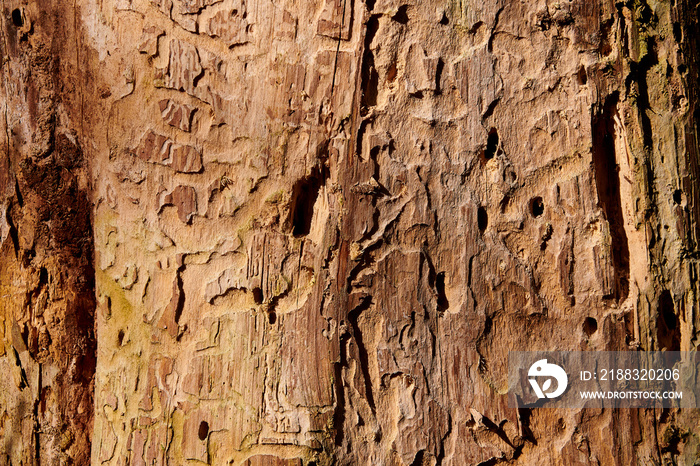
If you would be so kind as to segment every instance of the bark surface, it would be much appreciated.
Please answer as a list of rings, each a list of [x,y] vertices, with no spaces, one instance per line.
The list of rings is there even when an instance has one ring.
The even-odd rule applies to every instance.
[[[0,138],[0,371],[0,456],[1,464],[244,464],[249,465],[692,464],[700,453],[696,410],[511,409],[506,400],[508,350],[695,350],[698,344],[698,279],[700,199],[698,180],[698,6],[689,1],[566,1],[212,0],[56,0],[30,3],[2,0],[2,112]]]
[[[0,20],[2,75],[0,88],[0,375],[0,464],[17,465],[44,464],[88,464],[90,460],[96,344],[94,332],[95,291],[90,176],[84,151],[82,100],[86,90],[73,4],[57,0],[31,4],[3,1]]]

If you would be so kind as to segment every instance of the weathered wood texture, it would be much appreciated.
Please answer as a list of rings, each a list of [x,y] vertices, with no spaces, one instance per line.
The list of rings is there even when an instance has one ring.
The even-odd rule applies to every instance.
[[[90,460],[96,344],[93,325],[95,306],[91,192],[80,124],[88,122],[80,112],[84,88],[77,40],[74,8],[62,1],[25,4],[3,1],[0,16],[2,75],[0,89],[0,375],[0,465],[60,464],[88,464]]]
[[[2,168],[1,365],[16,378],[0,381],[0,450],[9,464],[84,464],[92,434],[92,464],[385,464],[389,465],[538,464],[692,464],[699,453],[698,414],[690,411],[616,410],[512,410],[505,399],[508,350],[694,350],[698,344],[698,261],[699,255],[697,6],[687,2],[538,1],[240,0],[89,0],[22,5],[3,0],[4,155]],[[83,401],[92,401],[94,371],[94,417]],[[88,360],[97,340],[97,364]]]

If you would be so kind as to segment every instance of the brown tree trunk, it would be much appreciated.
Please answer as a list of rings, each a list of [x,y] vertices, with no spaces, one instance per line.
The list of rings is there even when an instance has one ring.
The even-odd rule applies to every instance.
[[[93,263],[92,206],[88,171],[83,149],[81,102],[84,93],[74,10],[61,1],[23,5],[19,2],[3,1],[0,20],[2,69],[0,125],[0,359],[0,464],[22,465],[41,464],[89,464],[91,444],[96,343],[94,333],[95,287]]]
[[[389,465],[538,464],[692,464],[699,453],[698,414],[693,410],[512,409],[506,399],[508,350],[693,350],[697,349],[700,197],[698,185],[698,6],[684,0],[663,3],[595,1],[457,1],[319,0],[85,0],[24,3],[2,0],[3,94],[0,170],[0,369],[0,462],[4,464],[385,464]]]

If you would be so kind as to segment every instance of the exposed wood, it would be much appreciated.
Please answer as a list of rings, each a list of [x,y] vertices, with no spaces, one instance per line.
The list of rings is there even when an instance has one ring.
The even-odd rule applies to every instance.
[[[696,350],[698,343],[698,251],[700,208],[698,153],[698,8],[690,2],[500,1],[279,0],[55,0],[25,4],[2,0],[3,69],[0,144],[0,369],[9,375],[0,380],[0,464],[234,464],[238,465],[691,464],[700,455],[697,411],[512,409],[506,401],[508,350]]]

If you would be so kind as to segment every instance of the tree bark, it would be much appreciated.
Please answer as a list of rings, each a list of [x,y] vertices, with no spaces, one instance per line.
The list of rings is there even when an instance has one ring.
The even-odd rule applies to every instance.
[[[83,147],[81,104],[84,93],[83,78],[74,9],[59,1],[28,4],[3,1],[0,21],[2,69],[0,125],[0,374],[0,464],[13,465],[50,464],[89,464],[94,406],[93,396],[96,355],[94,328],[95,292],[90,177]]]
[[[698,344],[698,252],[700,205],[698,186],[698,6],[690,2],[535,1],[439,2],[372,0],[269,1],[221,0],[55,0],[32,4],[3,0],[3,128],[1,132],[0,367],[9,376],[0,380],[0,461],[9,464],[349,464],[425,465],[500,464],[692,464],[700,453],[696,410],[512,409],[506,401],[509,350],[695,351]]]

